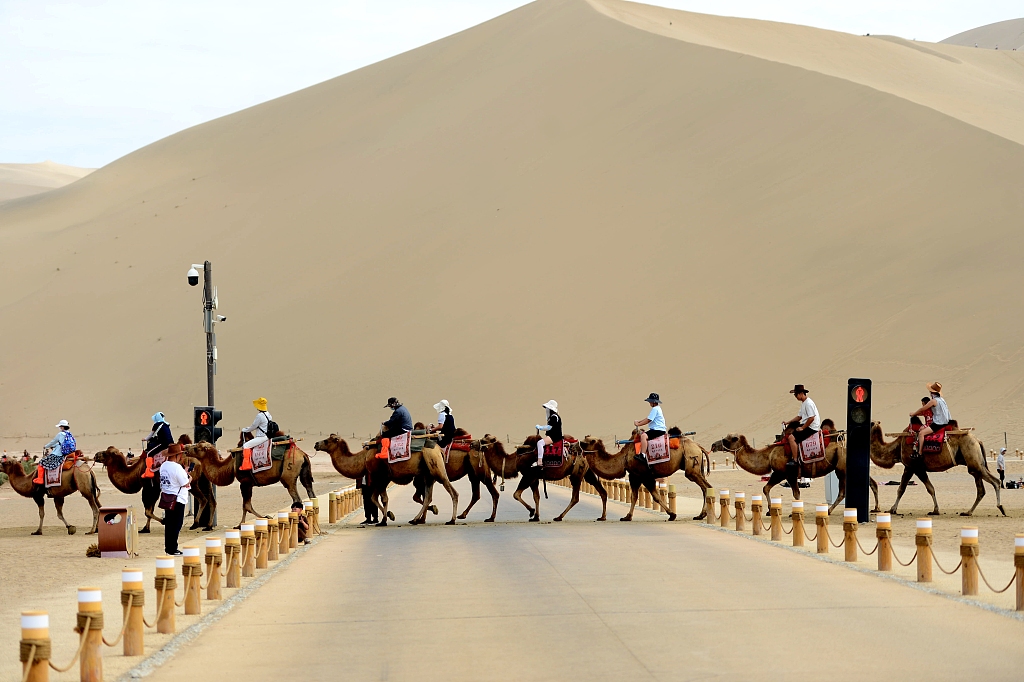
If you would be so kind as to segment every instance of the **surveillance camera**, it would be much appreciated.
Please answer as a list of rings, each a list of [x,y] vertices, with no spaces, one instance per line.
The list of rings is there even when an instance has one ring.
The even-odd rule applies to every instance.
[[[225,322],[227,318],[226,317],[226,316],[221,315],[217,315],[215,319],[219,322]]]
[[[194,267],[189,269],[187,276],[188,282],[190,286],[196,286],[199,281],[199,275],[197,270]]]

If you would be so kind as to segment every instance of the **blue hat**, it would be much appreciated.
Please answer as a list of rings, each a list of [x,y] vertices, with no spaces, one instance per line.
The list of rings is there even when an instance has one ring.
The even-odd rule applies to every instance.
[[[152,421],[155,423],[166,422],[165,415],[161,412],[156,412],[152,417]]]

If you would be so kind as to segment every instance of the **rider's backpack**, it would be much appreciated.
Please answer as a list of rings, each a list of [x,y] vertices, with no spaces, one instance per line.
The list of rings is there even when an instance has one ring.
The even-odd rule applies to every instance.
[[[268,415],[268,422],[265,435],[269,438],[273,438],[280,431],[279,426],[275,421],[269,419]]]
[[[65,438],[61,444],[61,454],[66,456],[74,453],[77,449],[76,442],[70,431],[68,431]]]

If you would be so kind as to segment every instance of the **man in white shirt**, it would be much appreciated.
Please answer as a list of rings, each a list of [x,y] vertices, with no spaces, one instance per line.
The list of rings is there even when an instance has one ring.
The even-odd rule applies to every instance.
[[[797,384],[791,392],[802,405],[797,416],[782,425],[786,427],[796,424],[796,430],[788,436],[792,459],[799,465],[799,444],[813,436],[817,436],[821,428],[821,419],[816,405],[808,396],[809,391],[801,384]]]
[[[1000,488],[1005,487],[1004,483],[1005,475],[1005,459],[1006,447],[1000,449],[1000,451],[997,457],[997,469],[1000,479]]]
[[[647,418],[635,421],[634,425],[638,427],[646,425],[651,425],[648,431],[640,431],[641,447],[641,452],[634,457],[639,461],[647,462],[648,443],[650,439],[656,439],[666,434],[667,428],[662,408],[659,394],[652,392],[646,400],[650,404],[651,409]]]
[[[169,508],[165,509],[164,521],[165,553],[169,556],[178,556],[182,554],[177,545],[179,533],[183,524],[185,510],[188,503],[190,480],[189,476],[180,463],[182,452],[182,446],[175,444],[169,447],[167,451],[167,459],[159,469],[161,494],[174,495],[175,503]]]

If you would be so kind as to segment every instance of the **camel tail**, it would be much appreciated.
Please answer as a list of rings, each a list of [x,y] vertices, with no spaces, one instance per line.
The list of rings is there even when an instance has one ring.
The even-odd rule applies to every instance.
[[[986,470],[989,470],[989,466],[985,448],[983,442],[979,440],[979,444],[981,451],[983,464]]]
[[[308,456],[305,457],[301,468],[299,477],[302,484],[307,490],[312,490],[314,481],[311,469],[311,462]]]
[[[700,472],[702,476],[706,476],[710,469],[710,461],[709,452],[703,446],[698,443],[698,445],[702,451],[702,455],[700,467],[701,468]]]

